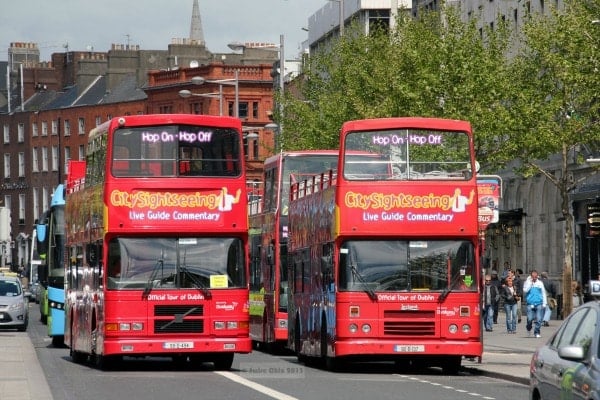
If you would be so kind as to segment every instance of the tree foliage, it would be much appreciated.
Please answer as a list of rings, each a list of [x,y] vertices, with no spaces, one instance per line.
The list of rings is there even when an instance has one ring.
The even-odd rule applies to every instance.
[[[568,200],[569,194],[576,184],[568,172],[588,154],[600,149],[598,88],[600,84],[600,22],[591,22],[600,18],[600,0],[564,0],[564,8],[543,16],[532,14],[517,33],[502,25],[480,29],[476,20],[463,23],[454,8],[448,7],[439,12],[424,13],[417,20],[401,14],[394,32],[374,29],[367,35],[357,26],[325,51],[311,56],[298,87],[300,96],[287,96],[283,101],[285,112],[276,116],[282,125],[286,149],[337,148],[339,130],[344,121],[354,119],[405,116],[430,116],[468,120],[474,128],[477,157],[484,173],[496,172],[508,164],[524,177],[542,173],[558,190],[565,222],[565,254],[564,311],[570,311],[570,281],[572,266],[572,243],[573,219]],[[560,164],[543,162],[553,155],[560,155]]]

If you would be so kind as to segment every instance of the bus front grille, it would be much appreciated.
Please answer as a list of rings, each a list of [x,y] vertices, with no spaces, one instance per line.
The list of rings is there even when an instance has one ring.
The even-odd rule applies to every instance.
[[[384,310],[384,335],[405,336],[435,336],[435,311],[427,310],[422,311],[416,310]]]
[[[198,319],[175,320],[171,319],[167,320],[163,319],[158,319],[154,321],[154,333],[157,334],[184,333],[204,333],[204,320]]]
[[[182,333],[193,333],[195,334],[204,332],[204,320],[198,317],[203,317],[204,313],[204,309],[203,305],[156,305],[154,308],[154,316],[158,318],[154,320],[154,333],[159,334]]]

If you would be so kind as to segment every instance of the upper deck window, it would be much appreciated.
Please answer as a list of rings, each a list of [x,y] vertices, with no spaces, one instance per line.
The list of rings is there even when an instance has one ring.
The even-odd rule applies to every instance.
[[[113,175],[117,177],[165,176],[239,176],[241,172],[240,162],[239,133],[233,129],[195,126],[169,125],[169,126],[126,128],[117,129],[114,133],[111,169]]]
[[[343,173],[345,179],[352,180],[435,180],[439,179],[458,180],[467,180],[471,178],[469,136],[464,132],[410,129],[380,131],[363,131],[351,132],[346,136]]]

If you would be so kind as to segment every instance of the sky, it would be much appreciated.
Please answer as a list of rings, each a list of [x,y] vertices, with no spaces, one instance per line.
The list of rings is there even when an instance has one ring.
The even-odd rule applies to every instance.
[[[91,49],[100,52],[109,52],[112,43],[138,45],[143,50],[167,50],[172,38],[189,38],[193,0],[18,0],[4,3],[0,12],[0,61],[8,61],[7,52],[11,42],[34,42],[38,44],[41,61],[50,61],[52,53],[68,51],[85,51]],[[307,27],[309,17],[330,0],[198,0],[207,50],[215,53],[232,51],[226,45],[233,42],[266,42],[279,44],[280,35],[284,34],[286,59],[293,58],[301,51],[301,43],[307,39],[307,32],[301,29]]]

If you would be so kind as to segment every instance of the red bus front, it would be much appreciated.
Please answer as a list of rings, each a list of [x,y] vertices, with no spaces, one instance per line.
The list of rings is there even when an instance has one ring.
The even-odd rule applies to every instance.
[[[218,369],[230,368],[234,353],[250,353],[248,303],[248,219],[240,121],[236,119],[178,114],[120,117],[91,131],[88,148],[85,183],[67,197],[68,250],[71,262],[67,267],[67,330],[65,342],[70,345],[73,358],[77,360],[89,355],[100,361],[123,356],[169,356],[178,361],[212,361]]]
[[[293,186],[290,207],[290,247],[293,254],[290,269],[294,309],[290,314],[290,345],[299,355],[321,357],[332,364],[338,357],[370,360],[387,359],[399,362],[424,362],[441,366],[448,372],[457,372],[463,357],[480,357],[482,353],[480,324],[477,196],[471,131],[468,122],[414,118],[376,120],[354,121],[343,125],[339,171]]]

